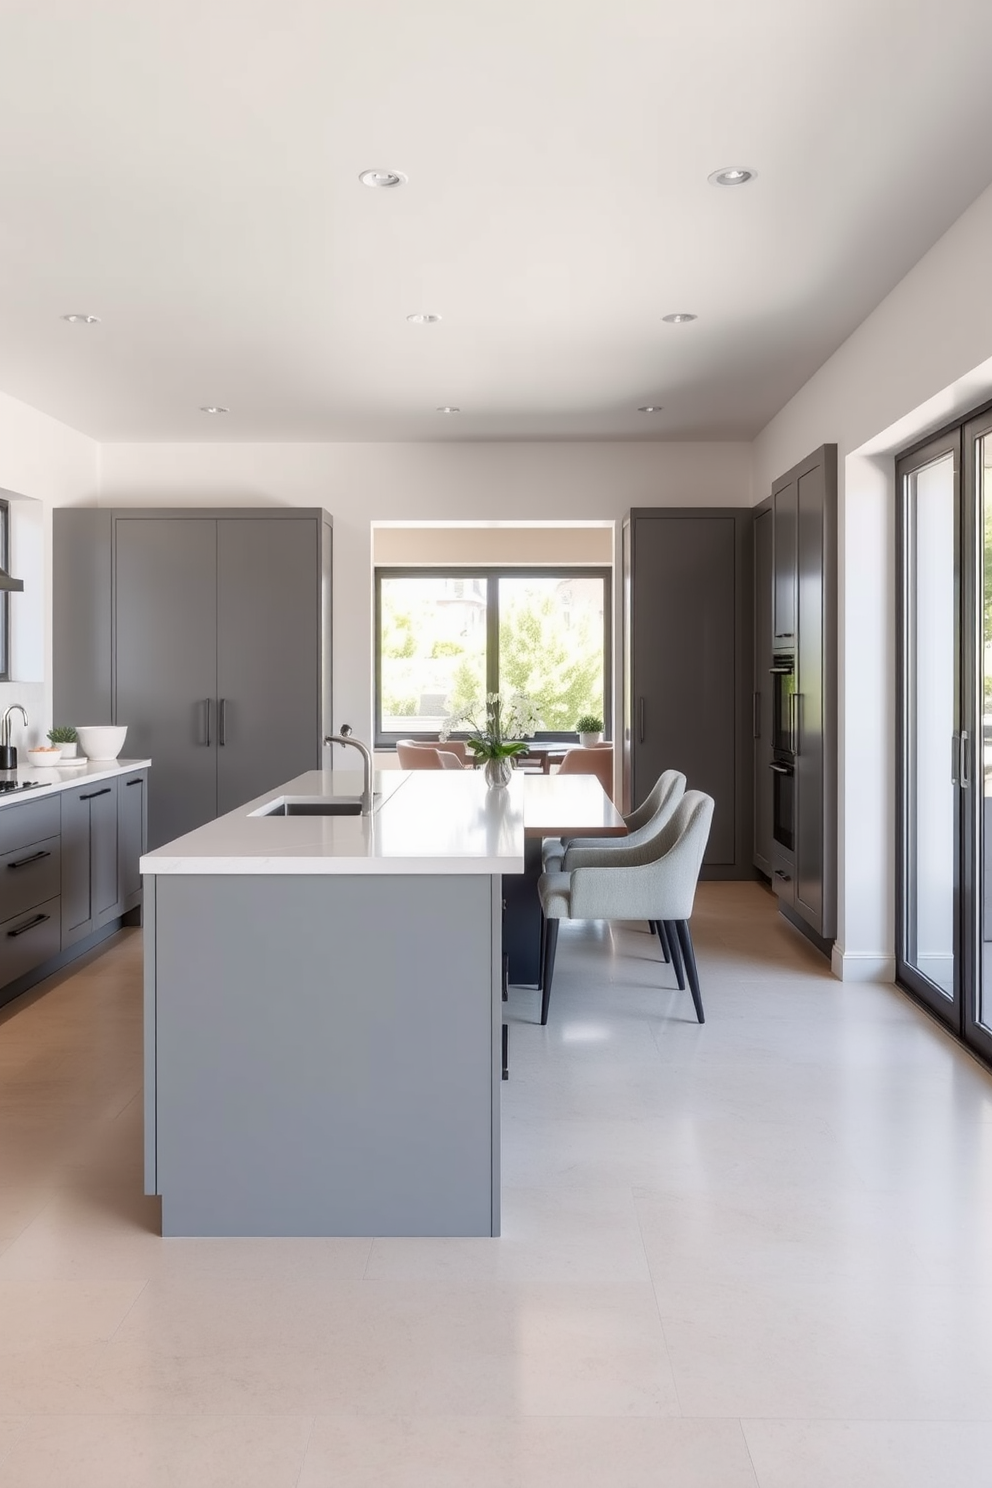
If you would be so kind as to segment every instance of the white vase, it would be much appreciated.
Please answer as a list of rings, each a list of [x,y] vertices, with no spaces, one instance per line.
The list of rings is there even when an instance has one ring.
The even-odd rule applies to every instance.
[[[512,757],[487,759],[484,768],[485,778],[489,787],[506,787],[511,779],[513,767]]]
[[[581,747],[586,748],[591,748],[598,744],[602,741],[602,731],[598,732],[580,732],[578,737]]]
[[[77,758],[78,744],[77,740],[70,743],[59,743],[60,759],[73,759]]]

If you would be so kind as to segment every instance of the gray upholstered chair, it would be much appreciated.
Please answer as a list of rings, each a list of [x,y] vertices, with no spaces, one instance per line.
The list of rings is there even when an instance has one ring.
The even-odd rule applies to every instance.
[[[622,839],[617,849],[569,847],[564,860],[564,871],[543,874],[538,885],[544,919],[542,923],[542,1025],[547,1022],[560,919],[647,919],[665,928],[680,988],[684,988],[686,974],[699,1023],[705,1021],[689,925],[698,877],[712,822],[714,799],[699,791],[686,792],[664,827],[647,840],[629,847]]]
[[[667,823],[685,792],[686,778],[679,770],[664,771],[641,806],[623,818],[628,830],[626,836],[617,838],[584,838],[568,839],[548,838],[543,845],[543,866],[545,872],[562,872],[566,848],[585,848],[593,850],[613,851],[637,845],[649,840]]]

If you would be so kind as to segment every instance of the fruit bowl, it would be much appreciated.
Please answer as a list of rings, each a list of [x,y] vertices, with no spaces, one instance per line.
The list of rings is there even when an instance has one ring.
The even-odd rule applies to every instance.
[[[61,750],[56,747],[39,747],[37,748],[27,748],[26,755],[28,762],[32,767],[41,768],[52,768],[59,765],[61,761]]]
[[[79,747],[90,760],[99,761],[108,761],[116,759],[122,750],[128,726],[77,726],[77,732]]]

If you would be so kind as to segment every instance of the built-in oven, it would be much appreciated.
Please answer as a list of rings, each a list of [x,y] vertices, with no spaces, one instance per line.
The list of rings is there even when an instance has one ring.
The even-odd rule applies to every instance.
[[[773,838],[780,846],[791,853],[795,850],[795,786],[796,718],[797,700],[795,688],[795,659],[792,653],[781,652],[774,655],[770,670],[772,681],[772,759],[769,766],[773,774]]]

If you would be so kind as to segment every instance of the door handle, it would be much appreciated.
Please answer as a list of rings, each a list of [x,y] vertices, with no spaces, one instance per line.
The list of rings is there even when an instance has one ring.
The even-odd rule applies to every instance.
[[[87,794],[81,794],[79,799],[82,801],[89,801],[98,797],[111,793],[111,787],[105,787],[101,789]]]
[[[756,690],[753,694],[753,718],[752,722],[753,732],[753,738],[757,739],[761,737],[761,693]]]
[[[970,787],[970,739],[967,730],[962,730],[960,736],[961,744],[960,759],[961,763],[960,772],[960,783],[962,790]]]
[[[769,767],[772,771],[781,775],[791,777],[794,773],[791,767],[775,762],[770,762]]]
[[[125,782],[125,786],[129,787],[143,784],[143,781],[141,777],[135,777]]]
[[[208,697],[204,701],[205,729],[204,747],[211,747],[211,721],[212,699]]]
[[[645,741],[645,700],[642,695],[638,700],[638,737],[641,744]]]
[[[41,913],[17,928],[7,932],[8,938],[15,938],[46,921],[51,917],[46,913]]]
[[[220,698],[218,708],[218,745],[223,747],[226,743],[226,718],[227,702],[226,698]]]
[[[800,753],[800,704],[801,694],[793,693],[790,698],[790,746],[792,754],[797,757]]]
[[[6,866],[10,869],[16,869],[30,864],[51,856],[50,850],[40,850],[26,857],[9,862]]]
[[[961,753],[961,742],[959,737],[956,733],[951,735],[951,783],[956,785],[960,783]]]

